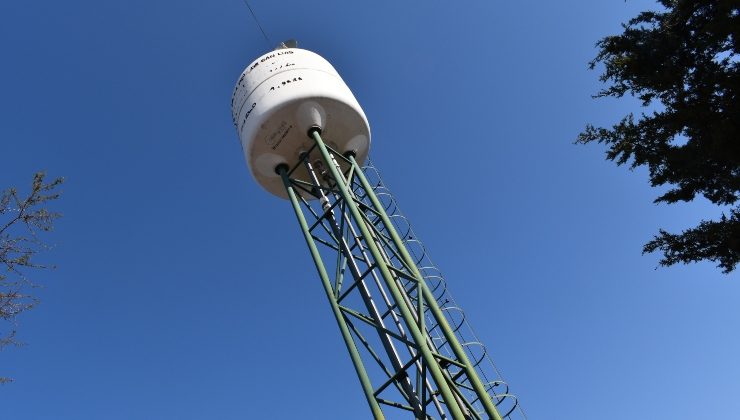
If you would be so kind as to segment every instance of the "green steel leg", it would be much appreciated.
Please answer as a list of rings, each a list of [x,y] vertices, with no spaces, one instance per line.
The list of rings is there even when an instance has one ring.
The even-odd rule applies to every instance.
[[[464,414],[443,374],[438,362],[427,343],[426,337],[415,322],[411,310],[407,305],[399,288],[386,265],[380,262],[386,261],[377,247],[363,218],[343,177],[336,166],[320,135],[319,130],[314,129],[308,133],[316,143],[323,160],[337,184],[340,194],[363,236],[374,260],[378,262],[378,268],[402,315],[407,322],[408,329],[412,336],[432,377],[438,386],[441,396],[448,408],[453,419],[458,420],[466,420]],[[372,188],[367,192],[372,194]],[[425,299],[429,300],[425,293]]]
[[[302,211],[295,191],[287,175],[287,169],[284,165],[278,168],[278,170],[283,182],[302,230],[305,240],[309,248],[327,296],[330,302],[333,312],[350,355],[367,400],[375,420],[384,420],[385,417],[374,395],[373,388],[363,364],[361,357],[356,347],[346,322],[337,302],[332,288],[330,280],[323,262],[318,250],[313,240],[307,223]]]
[[[356,287],[360,293],[368,311],[382,329],[386,328],[382,317],[372,300],[369,291],[364,284],[360,284]],[[403,365],[398,357],[398,353],[389,336],[385,332],[378,331],[380,339],[388,355],[393,366],[396,371],[402,370]],[[409,380],[402,380],[399,384],[403,389],[402,393],[414,408],[416,415],[421,416],[422,408],[421,401],[418,401]],[[342,237],[342,232],[340,227],[332,215],[330,223],[335,235],[338,239],[340,250],[339,254],[345,253],[347,256],[346,261],[353,252],[347,243]],[[318,188],[320,183],[311,164],[306,160],[304,162],[313,181]],[[351,272],[354,273],[355,278],[359,279],[361,275],[361,271],[354,262],[349,264]],[[354,236],[354,230],[350,223],[346,223],[346,227]],[[342,217],[342,224],[344,227],[346,217]],[[360,249],[360,252],[365,255],[364,250]],[[325,198],[324,194],[320,193],[321,197]],[[375,393],[377,396],[377,389]]]
[[[450,344],[456,356],[465,366],[465,371],[479,399],[483,403],[486,413],[491,419],[498,420],[502,419],[479,377],[437,303],[407,249],[374,192],[354,157],[350,155],[349,158],[356,174],[376,210],[380,215],[383,223],[391,238],[407,264],[413,270],[413,274],[420,280],[420,286],[424,297],[433,315],[437,320],[446,339]]]

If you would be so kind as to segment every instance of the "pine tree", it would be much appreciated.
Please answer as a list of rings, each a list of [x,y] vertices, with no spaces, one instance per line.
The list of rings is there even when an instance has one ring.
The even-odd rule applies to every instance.
[[[698,194],[729,211],[717,220],[701,220],[697,226],[678,233],[669,233],[662,229],[643,247],[643,253],[662,251],[661,265],[668,266],[680,262],[686,263],[707,260],[714,262],[726,273],[733,271],[740,260],[740,208],[738,204],[740,189],[740,4],[737,0],[696,1],[684,0],[659,0],[663,10],[642,12],[624,25],[622,34],[606,37],[597,42],[598,54],[590,64],[591,69],[603,64],[603,72],[599,79],[607,85],[595,97],[623,97],[626,93],[642,101],[643,111],[639,117],[629,114],[611,128],[587,126],[577,139],[578,143],[598,142],[607,145],[606,158],[620,165],[627,164],[631,167],[647,166],[652,187],[668,185],[669,190],[655,199],[656,203],[672,203],[692,201]]]

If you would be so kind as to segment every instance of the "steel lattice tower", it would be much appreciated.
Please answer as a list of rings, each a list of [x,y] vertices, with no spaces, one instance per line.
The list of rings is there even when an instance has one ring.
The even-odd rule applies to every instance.
[[[441,274],[432,263],[373,166],[363,167],[370,144],[369,125],[358,103],[332,66],[316,54],[283,44],[281,48],[262,56],[248,66],[238,81],[232,101],[233,115],[252,174],[267,191],[289,200],[294,211],[374,419],[383,419],[397,411],[418,419],[495,419],[523,417],[515,397],[511,395],[487,356],[485,349],[469,328],[462,312],[450,297]]]

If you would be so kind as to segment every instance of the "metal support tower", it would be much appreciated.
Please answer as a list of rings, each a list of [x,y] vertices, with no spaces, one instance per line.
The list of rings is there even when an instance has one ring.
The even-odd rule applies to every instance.
[[[418,419],[502,419],[510,416],[517,404],[500,414],[502,402],[516,400],[507,393],[497,393],[493,388],[504,383],[499,381],[482,382],[477,370],[480,360],[469,360],[470,353],[458,339],[459,324],[451,325],[441,306],[389,217],[387,211],[352,154],[341,155],[324,142],[319,129],[312,129],[308,133],[314,144],[302,153],[296,166],[280,165],[275,169],[281,178],[301,228],[368,403],[375,419],[385,419],[385,413],[404,411]]]

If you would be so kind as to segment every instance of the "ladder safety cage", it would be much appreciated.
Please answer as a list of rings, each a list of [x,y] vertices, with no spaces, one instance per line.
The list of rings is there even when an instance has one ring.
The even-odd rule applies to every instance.
[[[409,418],[426,419],[526,419],[517,401],[499,375],[486,350],[470,328],[462,311],[449,294],[442,274],[433,263],[405,217],[400,213],[396,200],[383,183],[378,170],[369,162],[362,168],[351,153],[342,155],[325,143],[318,128],[308,131],[313,143],[293,167],[283,164],[276,168],[297,217],[367,400],[375,419],[383,419],[392,411],[408,412]],[[301,179],[294,175],[300,167]]]

